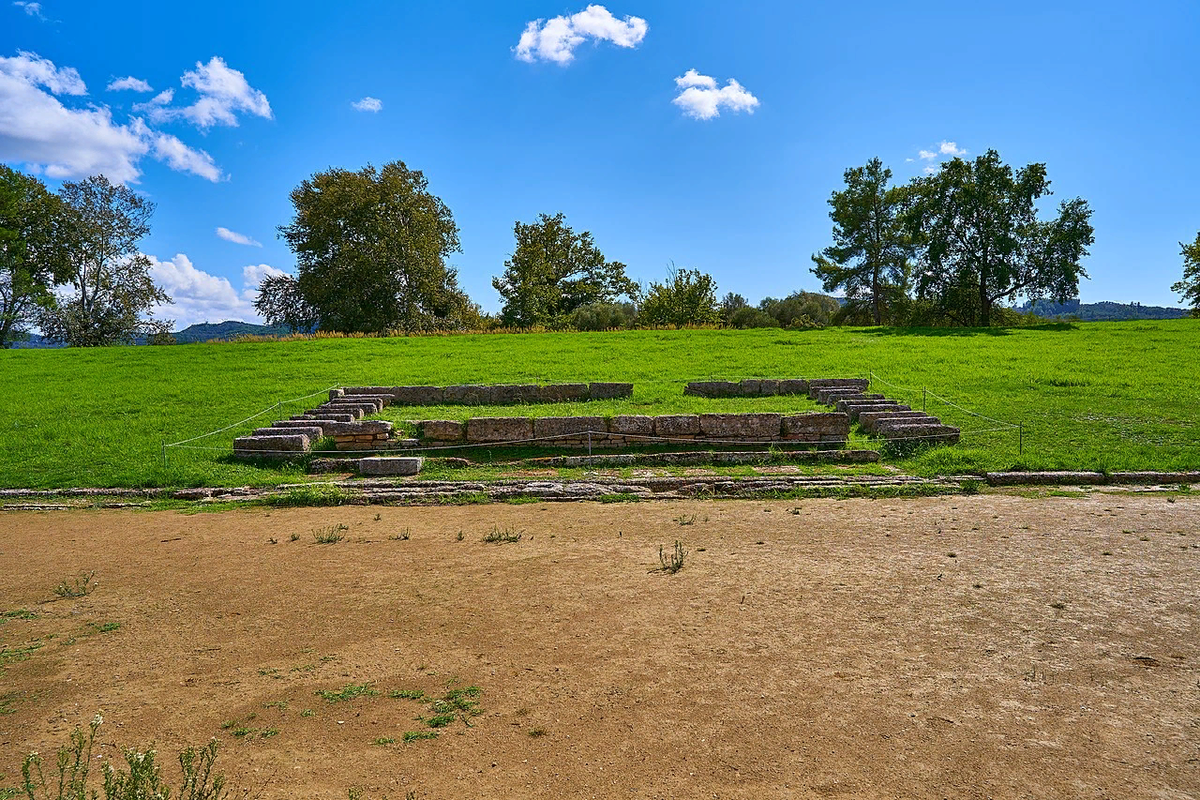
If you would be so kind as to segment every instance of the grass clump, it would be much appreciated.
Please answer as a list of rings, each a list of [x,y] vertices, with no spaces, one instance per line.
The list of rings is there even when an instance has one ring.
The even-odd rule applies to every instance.
[[[683,568],[688,551],[684,549],[680,541],[676,539],[672,552],[667,552],[664,546],[660,545],[659,554],[659,558],[660,566],[650,571],[658,571],[670,574],[674,574],[678,572]]]
[[[321,544],[333,544],[342,541],[345,537],[344,532],[348,530],[348,526],[344,524],[340,524],[314,529],[311,533],[316,543]]]
[[[520,541],[524,534],[507,527],[502,530],[494,526],[492,530],[484,536],[482,541],[486,543],[514,543]]]
[[[76,598],[89,595],[98,586],[98,582],[92,582],[96,571],[90,571],[71,578],[64,579],[53,590],[56,595],[61,598]]]
[[[37,618],[37,612],[22,608],[9,611],[0,612],[0,626],[10,619],[31,620]]]
[[[402,736],[403,743],[409,743],[417,741],[436,739],[439,733],[433,729],[428,731],[407,731]]]
[[[425,692],[421,690],[400,689],[390,691],[388,695],[390,698],[397,699],[422,700],[425,698]]]
[[[330,703],[350,701],[360,697],[369,697],[378,695],[378,691],[368,683],[359,684],[351,683],[337,690],[317,690],[315,694]]]

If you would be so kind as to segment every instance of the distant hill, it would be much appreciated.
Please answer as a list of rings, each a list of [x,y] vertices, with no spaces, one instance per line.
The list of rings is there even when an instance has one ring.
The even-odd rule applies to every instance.
[[[1037,316],[1050,319],[1070,317],[1085,321],[1149,320],[1185,318],[1190,314],[1186,309],[1169,307],[1145,306],[1139,303],[1124,304],[1112,302],[1103,302],[1083,304],[1076,299],[1057,304],[1048,300],[1040,300],[1020,306],[1017,310],[1026,313],[1032,312]]]
[[[192,325],[182,330],[171,334],[178,344],[185,344],[203,342],[213,340],[227,341],[244,335],[282,336],[292,333],[292,329],[285,326],[270,326],[253,324],[239,321],[226,321],[219,323],[202,323]],[[40,335],[31,333],[29,341],[17,343],[14,347],[42,349],[65,347],[63,344],[50,342]],[[146,344],[146,339],[139,337],[134,343],[138,345]]]

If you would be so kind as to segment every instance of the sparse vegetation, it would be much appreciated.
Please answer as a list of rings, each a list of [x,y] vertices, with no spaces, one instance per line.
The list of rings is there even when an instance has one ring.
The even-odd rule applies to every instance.
[[[438,735],[437,731],[432,730],[426,731],[408,731],[403,734],[402,738],[403,742],[407,743],[424,740],[436,739]]]
[[[84,572],[73,578],[67,578],[60,582],[54,589],[54,593],[61,598],[76,598],[89,595],[98,586],[98,582],[92,582],[96,571]]]
[[[482,541],[486,543],[514,543],[519,541],[523,538],[523,534],[507,527],[503,529],[494,526],[492,530],[484,536]]]
[[[314,529],[311,533],[316,543],[321,544],[333,544],[342,541],[345,537],[345,532],[349,527],[343,523]]]
[[[378,692],[368,683],[359,684],[351,683],[337,690],[317,690],[315,694],[330,703],[350,701],[360,697],[378,696]]]
[[[660,567],[651,571],[659,571],[671,574],[675,574],[683,568],[688,551],[684,549],[680,541],[676,539],[672,552],[666,552],[665,547],[660,545],[659,554]]]

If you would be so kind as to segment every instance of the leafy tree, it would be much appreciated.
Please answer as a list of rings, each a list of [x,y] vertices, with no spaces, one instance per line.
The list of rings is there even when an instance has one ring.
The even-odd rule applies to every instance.
[[[840,308],[838,301],[831,296],[801,291],[796,292],[781,300],[769,297],[762,300],[759,305],[759,309],[773,318],[782,328],[808,328],[829,325]]]
[[[569,326],[579,331],[597,331],[632,328],[636,323],[638,315],[636,306],[631,303],[595,303],[576,308],[568,317]]]
[[[1037,217],[1036,200],[1051,193],[1044,164],[1034,163],[1015,171],[1001,162],[998,152],[990,150],[972,162],[957,158],[944,163],[937,174],[913,181],[914,201],[907,216],[911,231],[920,238],[922,262],[917,284],[918,299],[935,304],[945,316],[961,325],[991,325],[993,305],[1003,299],[1050,297],[1058,302],[1078,295],[1079,278],[1088,276],[1080,263],[1095,240],[1087,202],[1079,198],[1061,202],[1057,218],[1044,222]]]
[[[47,338],[74,346],[99,346],[131,342],[139,336],[152,336],[168,332],[173,321],[153,319],[145,315],[155,306],[172,302],[171,298],[155,284],[149,273],[151,260],[137,250],[138,242],[150,232],[148,222],[155,205],[123,185],[114,185],[101,174],[77,182],[65,182],[59,192],[66,213],[65,238],[71,268],[66,281],[67,293],[39,316],[38,324]]]
[[[295,215],[290,223],[278,229],[298,259],[294,288],[279,280],[267,284],[264,308],[285,310],[282,317],[300,321],[315,317],[321,329],[349,332],[411,331],[461,328],[471,309],[470,301],[458,286],[456,270],[445,265],[449,255],[460,250],[458,228],[446,203],[429,192],[426,177],[397,160],[377,169],[371,164],[357,172],[334,168],[312,175],[290,193]]]
[[[517,221],[514,226],[516,247],[501,276],[493,278],[492,284],[505,302],[500,316],[506,325],[522,327],[541,325],[555,327],[563,325],[570,314],[580,307],[601,303],[610,305],[620,297],[637,298],[637,285],[626,276],[624,263],[607,260],[595,245],[590,232],[576,234],[566,223],[562,212],[551,216],[542,213],[536,222],[525,224]]]
[[[1195,240],[1192,244],[1180,243],[1184,262],[1183,279],[1172,285],[1171,290],[1184,296],[1184,302],[1191,304],[1191,316],[1200,318],[1200,233],[1198,233]]]
[[[653,325],[672,325],[677,328],[689,324],[719,323],[721,316],[716,299],[716,284],[711,276],[696,270],[671,268],[665,283],[652,282],[641,307],[640,317],[643,322]]]
[[[729,292],[721,299],[720,308],[722,322],[727,325],[732,325],[735,327],[746,327],[733,325],[733,316],[742,309],[749,307],[749,304],[745,297],[737,293]]]
[[[10,348],[14,342],[25,338],[28,327],[35,323],[40,311],[55,304],[51,288],[55,283],[64,280],[71,270],[64,229],[68,223],[60,198],[48,191],[39,180],[0,164],[0,348]]]
[[[834,244],[811,257],[816,266],[811,271],[820,279],[826,292],[843,289],[852,313],[860,309],[868,310],[875,325],[881,325],[887,319],[895,319],[892,307],[907,294],[909,266],[914,250],[903,213],[909,193],[907,187],[888,187],[892,174],[877,157],[862,167],[847,169],[843,175],[847,188],[830,196]]]
[[[255,310],[270,326],[286,326],[298,331],[308,331],[317,325],[318,320],[316,312],[305,300],[299,289],[299,284],[292,275],[269,275],[260,282],[258,296],[254,302]]]
[[[778,320],[758,308],[750,306],[740,307],[730,315],[726,323],[731,327],[739,329],[753,328],[780,327]]]

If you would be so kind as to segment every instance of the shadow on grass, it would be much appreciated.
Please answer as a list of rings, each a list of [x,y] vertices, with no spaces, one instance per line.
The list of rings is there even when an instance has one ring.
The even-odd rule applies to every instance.
[[[978,328],[946,327],[882,327],[862,332],[867,335],[888,336],[962,337],[975,336],[1007,336],[1016,331],[1064,332],[1077,330],[1075,323],[1063,322],[1054,322],[1039,325]]]

